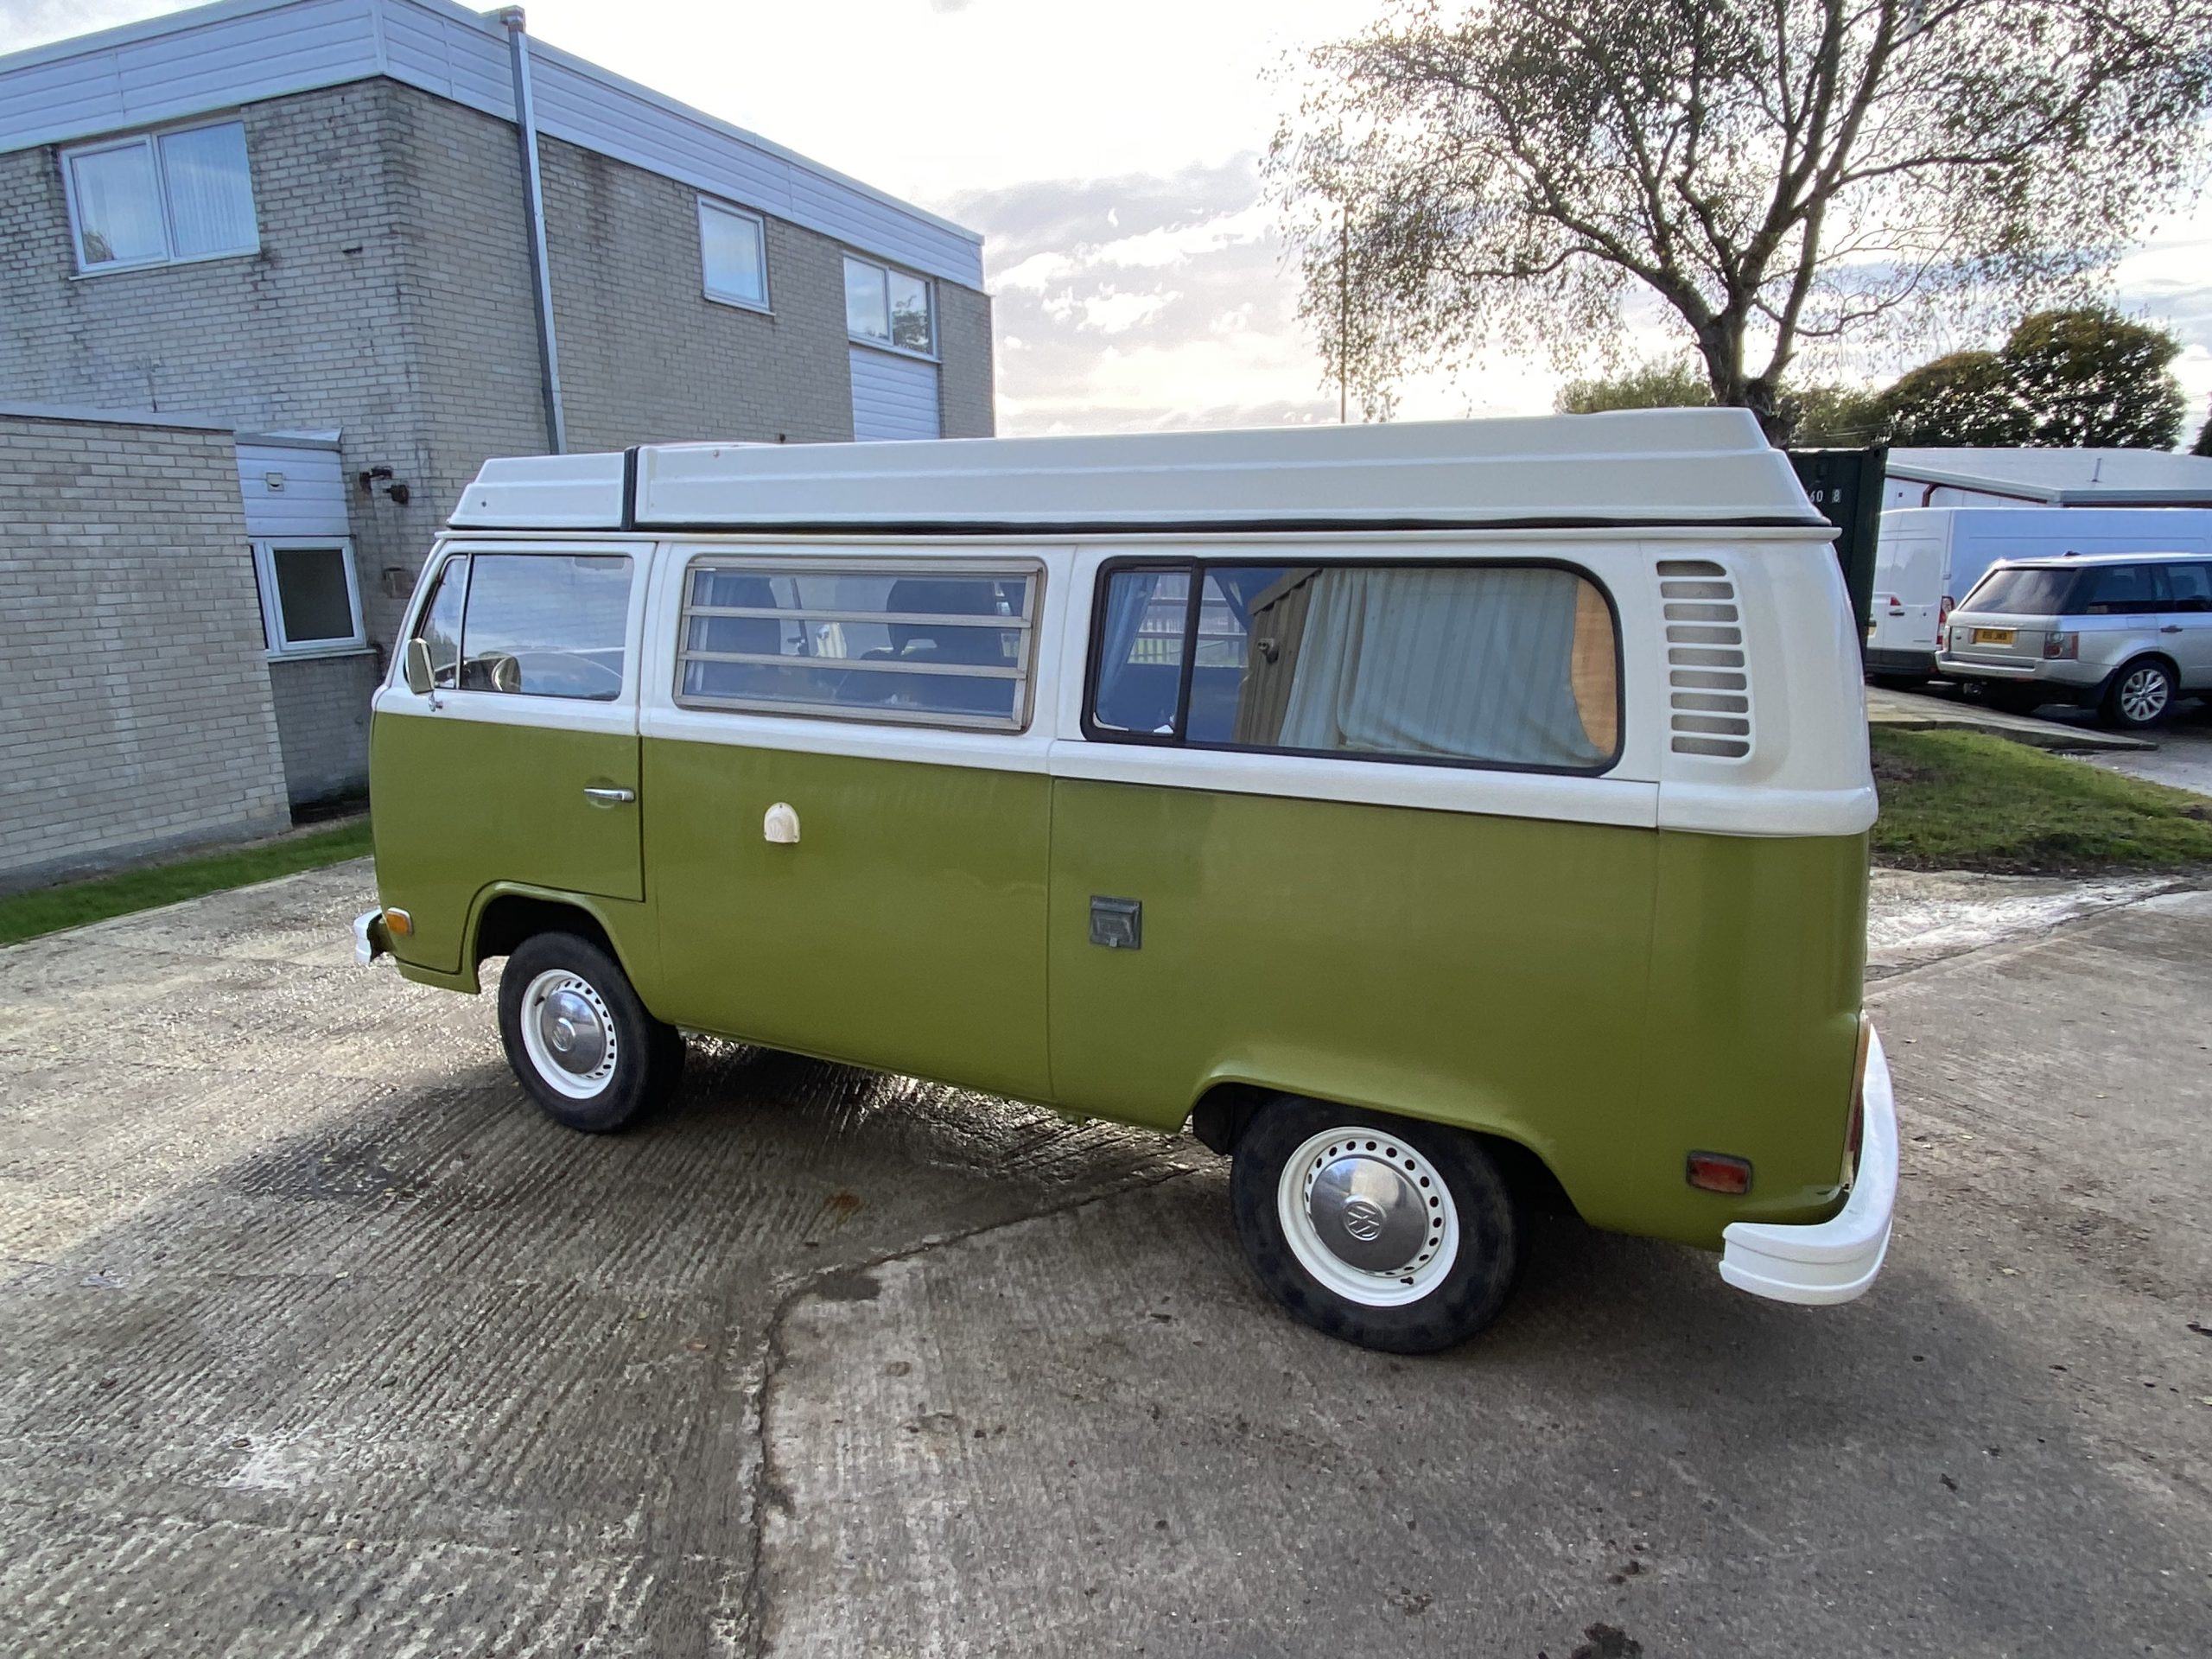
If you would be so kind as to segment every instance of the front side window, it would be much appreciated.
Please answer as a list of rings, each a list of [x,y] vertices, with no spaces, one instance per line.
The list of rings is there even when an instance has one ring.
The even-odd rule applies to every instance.
[[[716,559],[696,564],[687,574],[679,656],[678,701],[691,705],[988,729],[1018,729],[1027,723],[1038,580],[1033,569],[819,565]]]
[[[765,223],[760,217],[701,198],[698,206],[704,290],[709,298],[765,309],[768,303],[765,244]]]
[[[440,571],[437,585],[418,622],[415,635],[428,643],[434,689],[450,690],[459,688],[461,626],[470,560],[465,554],[450,558]]]
[[[350,541],[334,539],[312,542],[260,541],[252,544],[269,648],[277,655],[309,655],[362,648],[365,639]]]
[[[923,355],[935,353],[932,291],[928,279],[903,270],[848,256],[844,260],[849,334],[857,340]]]
[[[467,561],[456,657],[459,690],[604,702],[616,701],[623,690],[632,561],[623,555],[479,554]],[[441,670],[443,633],[453,626],[447,591],[457,562],[449,564],[416,632],[431,644],[434,675]]]
[[[1103,582],[1096,624],[1095,671],[1088,723],[1092,737],[1299,753],[1573,772],[1602,771],[1616,756],[1621,723],[1613,613],[1598,586],[1574,570],[1540,565],[1217,565],[1114,569]]]
[[[64,152],[63,165],[75,232],[79,270],[88,272],[251,252],[257,249],[257,232],[243,123],[231,121],[103,142]]]

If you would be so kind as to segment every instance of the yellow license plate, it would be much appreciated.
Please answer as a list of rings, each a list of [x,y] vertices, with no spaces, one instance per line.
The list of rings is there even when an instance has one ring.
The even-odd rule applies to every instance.
[[[1978,645],[2011,645],[2014,643],[2017,631],[2012,628],[1995,628],[1976,627],[1972,630],[1972,643]]]

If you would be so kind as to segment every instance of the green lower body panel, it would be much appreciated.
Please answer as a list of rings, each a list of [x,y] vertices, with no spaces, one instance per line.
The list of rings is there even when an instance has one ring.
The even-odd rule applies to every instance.
[[[1173,1129],[1211,1087],[1233,1082],[1388,1110],[1503,1136],[1541,1155],[1592,1223],[1713,1246],[1728,1221],[1815,1219],[1837,1204],[1863,968],[1864,840],[1756,840],[1064,779],[1054,787],[1050,961],[1054,1097],[1063,1108]],[[1684,1162],[1694,1149],[1751,1159],[1755,1174],[1749,1195],[1726,1198],[1688,1187]],[[1096,898],[1142,905],[1139,948],[1110,950],[1089,942],[1090,909]]]

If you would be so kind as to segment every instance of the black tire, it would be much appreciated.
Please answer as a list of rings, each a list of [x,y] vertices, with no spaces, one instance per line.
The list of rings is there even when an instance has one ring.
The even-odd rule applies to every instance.
[[[2023,716],[2031,715],[2049,699],[2042,691],[2022,685],[1999,683],[1991,685],[1985,694],[1986,702],[1999,712]]]
[[[2107,688],[2100,712],[2105,722],[2126,730],[2145,730],[2163,727],[2171,715],[2180,691],[2173,668],[2160,658],[2145,656],[2130,661],[2114,673]]]
[[[680,1033],[648,1014],[618,963],[599,945],[571,933],[536,934],[517,947],[506,962],[499,988],[499,1023],[505,1052],[517,1078],[545,1114],[565,1127],[591,1134],[622,1129],[669,1098],[680,1083],[686,1050]],[[534,1041],[524,1020],[543,1019],[549,997],[563,989],[557,984],[540,990],[535,1008],[524,1008],[533,986],[550,975],[578,982],[568,993],[583,1004],[568,1040],[574,1044],[579,1025],[588,1043],[590,1034],[612,1030],[611,1053],[603,1041],[598,1055],[606,1074],[566,1072],[554,1053],[558,1035],[540,1023]]]
[[[1235,1145],[1230,1184],[1234,1219],[1247,1259],[1262,1283],[1295,1318],[1332,1336],[1372,1350],[1406,1354],[1431,1353],[1458,1344],[1491,1322],[1507,1299],[1517,1268],[1519,1224],[1512,1193],[1493,1160],[1476,1138],[1461,1131],[1293,1096],[1280,1096],[1256,1113]],[[1420,1163],[1446,1187],[1457,1225],[1456,1251],[1426,1294],[1398,1306],[1371,1306],[1325,1282],[1306,1266],[1286,1230],[1281,1194],[1287,1166],[1314,1137],[1330,1137],[1345,1129],[1345,1154],[1414,1170]],[[1370,1275],[1380,1294],[1395,1294],[1389,1272]]]

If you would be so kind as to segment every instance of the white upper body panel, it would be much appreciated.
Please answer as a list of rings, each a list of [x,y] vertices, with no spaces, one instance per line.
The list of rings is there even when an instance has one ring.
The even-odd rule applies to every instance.
[[[1745,836],[1855,835],[1875,816],[1858,654],[1843,582],[1825,536],[1783,529],[1679,530],[1624,534],[1580,530],[1086,536],[1079,538],[683,535],[666,537],[640,558],[639,615],[624,694],[645,736],[1224,791],[1346,801],[1428,810]],[[1540,560],[1577,567],[1607,591],[1618,618],[1623,724],[1618,759],[1600,776],[1090,741],[1083,731],[1086,671],[1100,567],[1134,556],[1147,559],[1425,561]],[[821,557],[1034,560],[1044,575],[1027,724],[1007,733],[686,706],[675,699],[684,573],[695,556],[736,553]],[[1684,721],[1682,696],[1688,648],[1669,639],[1668,583],[1685,579],[1728,583],[1743,619],[1739,671],[1748,684],[1748,736],[1716,744]],[[441,550],[580,550],[593,545],[639,554],[638,537],[455,533]],[[578,706],[555,699],[504,697],[500,715],[528,723],[563,724]],[[396,665],[377,702],[380,713],[426,713],[400,677]]]

